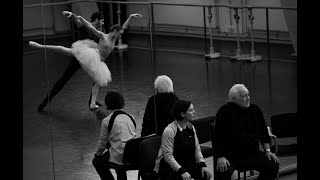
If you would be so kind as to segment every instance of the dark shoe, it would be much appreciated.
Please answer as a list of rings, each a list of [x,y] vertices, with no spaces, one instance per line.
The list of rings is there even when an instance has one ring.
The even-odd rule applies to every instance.
[[[41,103],[38,107],[37,110],[38,112],[42,112],[46,105],[45,103]]]

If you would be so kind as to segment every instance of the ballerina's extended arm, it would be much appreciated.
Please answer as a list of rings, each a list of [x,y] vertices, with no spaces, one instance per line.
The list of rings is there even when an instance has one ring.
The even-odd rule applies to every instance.
[[[129,17],[122,26],[122,30],[123,30],[127,29],[132,17],[139,18],[143,16],[140,14],[131,14]]]
[[[62,11],[62,14],[66,16],[67,16],[68,20],[69,18],[73,18],[72,19],[75,23],[78,28],[79,28],[83,25],[78,16],[71,12],[67,11]]]

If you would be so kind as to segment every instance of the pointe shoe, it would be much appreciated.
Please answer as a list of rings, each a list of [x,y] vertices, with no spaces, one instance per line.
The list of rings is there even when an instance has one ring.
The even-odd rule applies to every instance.
[[[42,103],[38,106],[37,110],[38,112],[42,112],[46,105],[46,103]]]
[[[89,109],[90,107],[90,111],[98,109],[100,107],[98,105],[94,104],[95,105],[90,105]]]
[[[33,41],[29,41],[29,45],[32,47],[41,48],[42,46],[42,45]]]
[[[97,101],[94,103],[99,106],[103,106],[103,104]],[[88,105],[90,109],[91,99],[91,97],[88,102]]]

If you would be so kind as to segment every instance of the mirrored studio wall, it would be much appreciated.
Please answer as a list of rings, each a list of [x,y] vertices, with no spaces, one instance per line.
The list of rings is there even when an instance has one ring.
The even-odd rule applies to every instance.
[[[191,100],[197,113],[197,118],[215,115],[218,110],[227,100],[228,92],[234,83],[244,83],[250,91],[251,101],[259,105],[264,113],[267,124],[271,115],[281,113],[297,111],[297,81],[296,10],[276,8],[247,8],[248,5],[255,6],[284,7],[284,1],[233,1],[221,0],[214,3],[222,5],[216,6],[210,1],[149,1],[139,0],[117,1],[91,1],[71,2],[60,0],[24,0],[23,5],[23,145],[23,176],[27,179],[99,179],[97,174],[91,163],[99,138],[101,121],[110,114],[105,105],[104,98],[108,91],[114,90],[121,92],[125,100],[124,110],[133,115],[137,124],[137,136],[141,135],[144,114],[149,98],[155,95],[154,81],[158,75],[166,75],[172,79],[174,92],[180,99]],[[52,51],[48,45],[61,46],[68,48],[79,39],[79,31],[73,21],[61,13],[65,11],[70,11],[90,21],[92,13],[99,11],[104,15],[104,28],[107,33],[113,24],[123,24],[132,13],[142,14],[142,18],[132,18],[127,29],[121,37],[121,43],[115,42],[115,48],[105,61],[111,73],[112,81],[106,86],[99,89],[97,100],[103,105],[95,110],[90,110],[89,101],[94,81],[77,61],[70,55]],[[28,41],[33,41],[46,46],[42,49],[31,47]]]

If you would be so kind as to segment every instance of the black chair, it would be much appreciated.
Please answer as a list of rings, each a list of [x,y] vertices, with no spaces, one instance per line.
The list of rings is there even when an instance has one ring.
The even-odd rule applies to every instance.
[[[140,154],[139,149],[140,144],[142,141],[153,137],[157,135],[155,134],[154,134],[146,136],[132,139],[126,142],[123,154],[123,160],[122,158],[123,165],[118,165],[113,163],[107,164],[105,165],[108,166],[110,168],[115,169],[115,171],[119,171],[119,170],[123,171],[134,170],[139,170],[139,158]],[[140,171],[138,171],[138,177],[137,179],[139,180],[141,176],[140,175]]]
[[[161,136],[155,136],[150,138],[149,138],[142,141],[139,147],[139,150],[141,155],[139,158],[139,172],[141,176],[142,180],[159,180],[160,178],[160,176],[156,173],[153,170],[155,166],[155,161],[158,155],[158,153],[161,143]]]
[[[278,142],[276,147],[275,148],[276,154],[281,157],[288,156],[296,155],[297,153],[297,142],[296,140],[298,131],[297,130],[297,113],[282,113],[284,114],[279,114],[271,116],[270,121],[271,119],[271,125],[272,133],[278,138]],[[282,141],[280,144],[280,140],[284,140],[284,137],[290,139],[286,142]]]
[[[212,146],[213,150],[213,167],[214,179],[217,179],[217,158],[215,150],[215,141],[216,143],[215,136],[215,123],[212,123],[208,126],[210,126],[210,130]],[[239,167],[240,168],[236,169],[238,172],[238,180],[242,179],[241,178],[241,173],[243,173],[243,179],[246,180],[247,175],[246,175],[248,170],[250,174],[250,176],[252,176],[256,173],[253,172],[255,171],[251,169],[247,169]],[[272,140],[271,147],[274,147],[277,143],[277,137],[271,133],[271,130],[268,126],[268,130],[269,136],[270,136]],[[279,179],[279,176],[277,174],[277,180]]]
[[[212,147],[208,146],[202,145],[201,144],[212,141],[211,140],[211,136],[210,132],[211,132],[210,128],[210,124],[214,122],[214,116],[210,116],[202,118],[192,121],[189,122],[192,123],[196,130],[197,135],[202,153],[204,158],[210,157],[213,156],[213,151]]]

